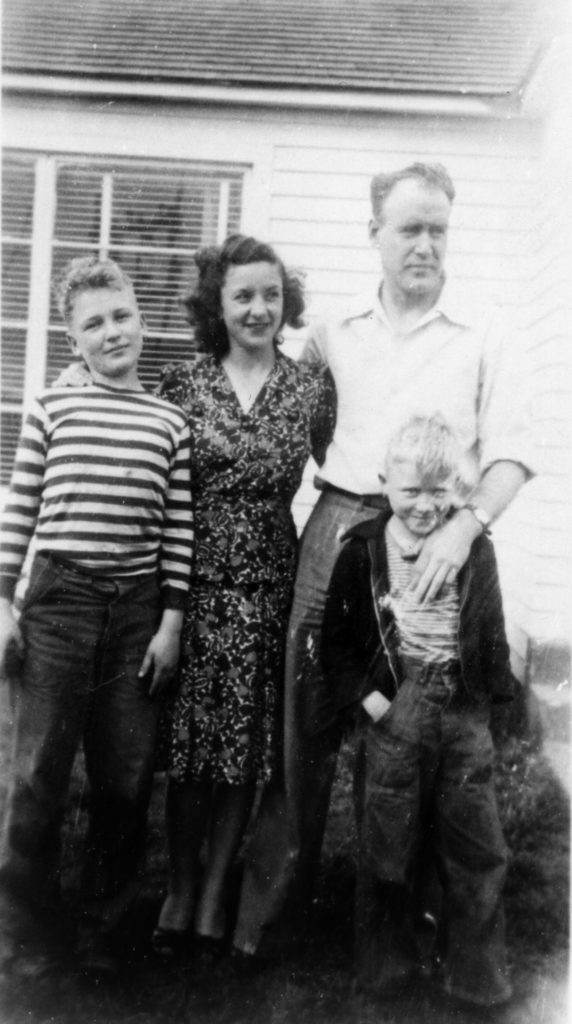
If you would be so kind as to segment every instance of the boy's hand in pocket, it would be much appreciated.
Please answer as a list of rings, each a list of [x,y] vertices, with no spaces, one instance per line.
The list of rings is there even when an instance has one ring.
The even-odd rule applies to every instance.
[[[374,723],[379,721],[385,714],[392,703],[379,691],[374,690],[362,700],[362,706]]]

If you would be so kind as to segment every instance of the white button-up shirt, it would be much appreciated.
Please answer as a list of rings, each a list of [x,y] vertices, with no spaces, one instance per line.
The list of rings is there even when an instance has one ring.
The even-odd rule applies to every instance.
[[[466,307],[446,284],[437,303],[406,335],[396,335],[377,296],[359,300],[346,318],[314,325],[302,358],[311,361],[321,361],[328,365],[335,380],[338,401],[337,426],[319,477],[325,482],[357,494],[377,493],[380,489],[379,473],[383,471],[388,438],[412,415],[441,413],[455,432],[468,458],[468,474],[476,480],[487,467],[499,460],[511,460],[533,470],[532,446],[529,435],[528,385],[523,338],[511,323],[508,314],[497,307]]]

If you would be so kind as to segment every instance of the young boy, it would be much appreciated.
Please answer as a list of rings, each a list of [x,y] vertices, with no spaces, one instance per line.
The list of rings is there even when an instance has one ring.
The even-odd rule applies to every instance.
[[[19,976],[38,976],[53,965],[57,927],[66,918],[59,900],[60,834],[74,756],[82,741],[89,785],[88,828],[82,878],[82,917],[79,933],[79,952],[84,969],[110,973],[116,969],[108,938],[135,896],[144,858],[146,818],[152,784],[155,737],[160,703],[157,698],[175,671],[191,560],[189,433],[184,414],[166,401],[145,392],[137,373],[143,342],[143,323],[130,279],[116,263],[93,256],[71,261],[57,294],[73,352],[85,361],[92,381],[84,386],[51,387],[39,396],[25,421],[0,534],[0,672],[12,676],[14,693],[13,770],[0,849],[0,916],[6,969]],[[33,558],[19,622],[10,604],[28,550]]]
[[[356,786],[359,850],[356,907],[356,951],[358,980],[364,987],[382,992],[399,991],[415,976],[418,963],[413,910],[413,877],[419,861],[421,835],[429,836],[443,889],[442,956],[444,988],[451,995],[472,1004],[496,1005],[511,997],[506,963],[502,893],[507,857],[495,800],[489,712],[491,701],[511,700],[513,688],[494,553],[490,540],[484,534],[474,542],[468,562],[455,582],[444,587],[436,599],[426,604],[414,603],[410,587],[411,568],[424,541],[463,500],[459,497],[461,457],[452,433],[441,416],[411,418],[390,441],[383,483],[390,509],[350,530],[335,567],[328,595],[323,636],[323,656],[328,687],[328,720],[354,711],[357,719],[358,747]]]

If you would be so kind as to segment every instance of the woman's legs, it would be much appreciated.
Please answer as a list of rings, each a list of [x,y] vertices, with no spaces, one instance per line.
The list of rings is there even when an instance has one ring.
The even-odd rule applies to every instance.
[[[224,902],[227,876],[243,836],[252,807],[255,791],[255,783],[240,785],[201,783],[196,782],[176,783],[170,780],[167,793],[166,815],[170,860],[170,887],[159,916],[158,929],[184,933],[190,926],[194,915],[194,929],[197,934],[219,939],[224,936],[226,925]],[[195,897],[199,871],[199,855],[210,815],[210,825],[207,860],[204,872],[196,914],[194,913]]]
[[[166,807],[166,821],[169,846],[170,870],[170,888],[159,915],[158,928],[168,931],[185,932],[192,922],[201,846],[205,835],[208,817],[211,806],[212,784],[193,782],[177,783],[171,780],[168,785]]]
[[[226,932],[225,895],[225,886],[229,870],[240,845],[251,811],[255,793],[255,782],[238,785],[220,783],[215,785],[213,793],[208,855],[195,917],[194,929],[196,934],[216,939],[222,938]]]

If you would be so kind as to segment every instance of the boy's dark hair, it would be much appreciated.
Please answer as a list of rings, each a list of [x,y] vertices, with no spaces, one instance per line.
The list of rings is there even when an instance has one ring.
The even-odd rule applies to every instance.
[[[192,292],[180,298],[189,323],[195,327],[195,336],[200,351],[209,353],[220,359],[229,351],[229,339],[221,313],[221,293],[228,267],[261,262],[267,262],[278,268],[282,280],[283,292],[283,310],[280,328],[285,324],[299,328],[302,324],[301,316],[304,310],[303,284],[300,276],[287,270],[271,246],[252,237],[237,234],[228,237],[223,245],[203,248],[196,253],[195,260],[198,270],[198,283]]]
[[[129,288],[135,293],[133,282],[128,274],[114,261],[110,259],[100,259],[96,254],[73,258],[64,268],[60,277],[54,289],[58,309],[63,320],[69,325],[72,316],[75,298],[79,294],[86,291],[107,288],[117,290]]]
[[[370,191],[372,210],[374,218],[381,221],[383,213],[383,205],[390,192],[400,181],[410,179],[418,180],[429,188],[438,189],[444,192],[451,204],[455,197],[455,188],[452,180],[446,168],[441,163],[430,163],[416,162],[392,173],[380,173],[374,176],[371,182]]]

